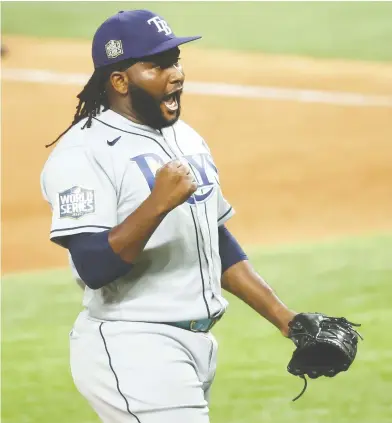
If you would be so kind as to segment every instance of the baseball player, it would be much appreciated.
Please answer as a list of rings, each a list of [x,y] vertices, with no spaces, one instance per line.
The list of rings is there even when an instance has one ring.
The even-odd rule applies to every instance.
[[[216,368],[217,343],[210,330],[224,315],[228,304],[222,295],[222,288],[240,298],[287,336],[289,323],[296,314],[285,306],[252,267],[237,241],[224,225],[235,211],[222,195],[218,171],[207,145],[200,135],[180,119],[181,97],[185,78],[179,55],[179,46],[201,37],[176,37],[163,17],[146,10],[120,12],[106,20],[96,31],[92,45],[94,73],[78,96],[79,102],[72,124],[56,141],[60,140],[48,158],[41,175],[42,194],[52,208],[51,240],[68,250],[71,267],[76,279],[84,288],[83,310],[77,318],[70,335],[70,359],[72,375],[77,388],[105,423],[209,423],[208,399]]]

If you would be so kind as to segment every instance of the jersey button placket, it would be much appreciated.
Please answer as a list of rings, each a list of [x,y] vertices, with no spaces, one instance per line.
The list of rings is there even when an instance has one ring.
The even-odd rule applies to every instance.
[[[202,207],[197,201],[197,197],[193,194],[194,205],[189,205],[195,210],[195,216],[198,227],[195,231],[199,231],[201,240],[200,241],[203,251],[205,259],[207,269],[208,277],[208,285],[214,297],[215,295],[214,285],[213,278],[213,273],[211,269],[211,265],[208,252],[206,249],[208,243],[206,243],[206,235],[203,230],[203,226],[202,222],[205,221],[204,216],[200,217],[200,214],[203,214]],[[184,155],[176,142],[175,142],[178,152],[175,151],[175,149],[166,138],[162,131],[162,137],[164,141],[176,159],[181,159]],[[198,179],[197,174],[191,164],[188,164],[194,177],[197,182],[200,183]],[[209,238],[207,235],[207,241]]]
[[[214,297],[216,297],[217,291],[216,293],[215,287],[213,269],[212,257],[210,248],[210,242],[206,219],[207,217],[204,211],[204,207],[202,204],[198,203],[196,198],[194,195],[195,210],[197,215],[197,219],[199,226],[202,242],[203,250],[208,272],[209,286]],[[193,169],[192,170],[194,175],[197,181],[197,176]]]

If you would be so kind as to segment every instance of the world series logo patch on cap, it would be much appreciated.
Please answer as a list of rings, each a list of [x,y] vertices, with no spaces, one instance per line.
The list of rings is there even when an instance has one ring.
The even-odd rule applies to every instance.
[[[67,218],[78,219],[85,215],[90,214],[95,212],[95,199],[94,190],[91,190],[76,186],[73,187],[62,192],[58,193],[59,198],[60,218]]]
[[[107,57],[110,59],[115,58],[123,54],[123,49],[121,40],[111,40],[105,45],[106,53]]]

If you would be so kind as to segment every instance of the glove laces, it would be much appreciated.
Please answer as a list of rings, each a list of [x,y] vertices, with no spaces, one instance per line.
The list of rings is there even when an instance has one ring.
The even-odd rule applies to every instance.
[[[361,325],[362,324],[358,324],[348,321],[346,318],[342,317],[338,318],[334,317],[329,317],[329,321],[333,323],[336,323],[340,325],[340,327],[348,333],[355,333],[360,339],[364,340],[363,336],[353,327],[360,327]]]
[[[293,402],[299,399],[305,392],[307,388],[308,383],[306,378],[305,375],[300,375],[298,376],[304,380],[304,386],[302,390],[299,395],[298,395],[292,400]]]

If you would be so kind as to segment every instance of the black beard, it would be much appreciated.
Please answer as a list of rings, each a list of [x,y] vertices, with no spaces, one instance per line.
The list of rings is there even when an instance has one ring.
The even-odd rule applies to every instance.
[[[178,109],[174,118],[168,122],[163,116],[160,107],[161,101],[157,100],[143,89],[132,84],[129,84],[129,95],[131,99],[132,108],[136,116],[140,122],[155,129],[159,130],[163,128],[172,126],[179,119],[181,110],[180,101],[180,94],[176,95],[176,97],[178,104]]]

